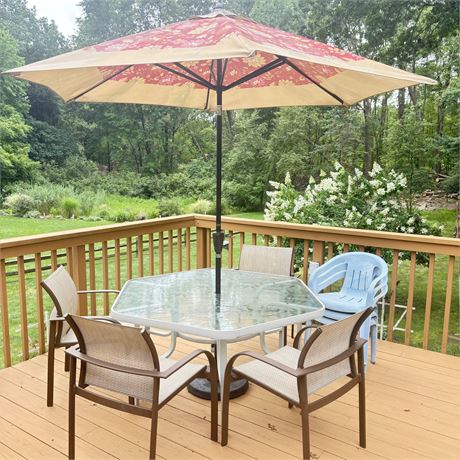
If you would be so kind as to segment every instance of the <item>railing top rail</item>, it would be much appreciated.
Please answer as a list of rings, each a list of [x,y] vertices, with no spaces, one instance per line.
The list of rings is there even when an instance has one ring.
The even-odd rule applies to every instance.
[[[224,217],[221,222],[225,229],[262,233],[297,238],[314,239],[322,241],[329,241],[342,243],[353,243],[377,247],[438,253],[460,256],[460,239],[454,238],[400,233],[337,227],[289,223],[276,221],[267,221],[252,219]],[[195,223],[197,227],[213,227],[215,217],[206,215],[195,215]]]

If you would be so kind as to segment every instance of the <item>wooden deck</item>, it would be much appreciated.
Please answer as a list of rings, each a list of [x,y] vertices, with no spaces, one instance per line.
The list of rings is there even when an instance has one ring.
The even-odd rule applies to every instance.
[[[313,458],[330,459],[375,459],[379,458],[398,459],[458,459],[460,455],[460,359],[391,343],[380,343],[377,365],[370,367],[367,377],[368,429],[368,449],[358,448],[357,389],[337,401],[314,413],[311,422]],[[160,412],[158,457],[166,459],[237,459],[250,458],[273,459],[295,459],[301,456],[300,418],[297,409],[288,409],[287,404],[261,389],[252,386],[247,394],[231,402],[231,410],[229,446],[224,448],[209,440],[209,404],[192,396],[185,391]],[[47,408],[45,398],[46,356],[42,355],[12,367],[0,371],[0,459],[44,459],[65,458],[67,449],[67,375],[63,370],[63,364],[57,366],[54,408]],[[77,458],[83,459],[122,458],[126,459],[147,458],[149,420],[95,405],[80,398],[77,404]],[[174,356],[179,357],[194,348],[193,344],[181,342]],[[258,347],[255,341],[232,346],[231,351]],[[166,341],[161,341],[158,348],[161,353],[166,347]],[[57,358],[63,362],[62,351]]]

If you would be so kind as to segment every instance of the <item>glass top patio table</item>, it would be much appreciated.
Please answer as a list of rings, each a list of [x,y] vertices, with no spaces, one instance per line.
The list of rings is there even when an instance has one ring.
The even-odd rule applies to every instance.
[[[320,301],[299,278],[228,269],[222,271],[222,294],[218,298],[214,293],[215,273],[213,269],[199,269],[195,270],[134,279],[127,281],[112,307],[111,316],[118,320],[151,327],[192,334],[218,340],[233,340],[291,324],[300,323],[320,317],[323,313],[324,307]]]

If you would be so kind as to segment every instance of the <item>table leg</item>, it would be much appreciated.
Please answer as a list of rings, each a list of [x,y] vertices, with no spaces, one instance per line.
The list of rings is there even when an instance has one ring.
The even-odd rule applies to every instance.
[[[227,353],[227,342],[222,340],[216,340],[214,347],[219,378],[219,386],[223,386],[226,365],[228,360]],[[210,400],[210,383],[207,379],[199,378],[192,381],[187,388],[190,393],[198,397]],[[230,391],[230,398],[235,398],[244,394],[248,388],[248,381],[245,379],[240,379],[231,382]],[[220,398],[220,388],[219,390],[219,400]]]

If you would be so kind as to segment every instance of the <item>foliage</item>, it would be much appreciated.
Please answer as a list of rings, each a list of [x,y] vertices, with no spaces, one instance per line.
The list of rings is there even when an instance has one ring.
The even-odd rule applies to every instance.
[[[458,174],[456,174],[442,181],[441,185],[441,189],[445,192],[451,194],[460,193],[460,178]]]
[[[64,197],[61,202],[61,207],[62,213],[65,218],[72,218],[77,217],[78,212],[80,205],[80,201],[73,197]]]
[[[22,193],[11,193],[6,199],[4,203],[5,208],[9,209],[15,216],[23,216],[30,211],[32,211],[35,203],[33,199],[29,195]]]
[[[190,210],[192,213],[201,214],[209,214],[210,210],[211,210],[212,204],[209,200],[201,199],[200,199],[191,205]]]
[[[266,204],[265,215],[267,220],[276,220],[308,224],[315,224],[329,226],[335,226],[407,233],[429,234],[440,235],[441,229],[434,225],[429,225],[419,212],[409,207],[403,198],[408,179],[402,174],[398,174],[394,170],[384,171],[376,162],[369,174],[369,178],[365,177],[362,172],[356,169],[353,174],[349,174],[341,164],[337,162],[329,174],[324,173],[317,183],[312,177],[304,192],[296,192],[288,173],[283,183],[271,182],[274,191],[268,193],[271,200]]]
[[[159,201],[159,216],[162,217],[166,217],[170,216],[179,215],[182,213],[182,209],[180,205],[177,200],[173,199],[164,199]]]

